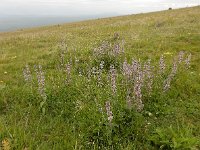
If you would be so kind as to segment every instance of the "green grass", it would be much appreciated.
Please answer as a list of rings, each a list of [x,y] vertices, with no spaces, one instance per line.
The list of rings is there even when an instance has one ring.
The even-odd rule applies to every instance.
[[[86,21],[54,26],[50,26],[32,29],[26,29],[14,32],[0,33],[0,149],[6,149],[6,145],[12,149],[103,149],[121,149],[130,150],[134,149],[138,150],[149,149],[200,149],[200,49],[200,6],[196,7],[142,14]],[[120,67],[125,59],[131,64],[132,58],[139,60],[143,64],[151,57],[155,77],[153,85],[153,90],[150,96],[146,92],[146,85],[142,88],[144,108],[141,112],[137,112],[135,106],[127,110],[126,103],[127,89],[134,86],[130,80],[127,85]],[[189,53],[192,53],[191,67],[186,69],[184,63],[180,64],[176,75],[172,81],[170,90],[165,93],[162,92],[163,82],[167,77],[171,71],[173,60],[181,50],[185,53],[184,60]],[[113,45],[121,41],[124,40],[125,53],[114,57],[107,54],[103,55],[94,55],[94,49],[98,47],[105,41]],[[45,85],[47,98],[43,100],[38,91],[38,87],[37,78],[34,65],[42,64],[45,77]],[[98,81],[97,77],[93,77],[88,81],[88,69],[99,65],[102,60],[106,63],[101,78],[102,86],[98,86]],[[109,66],[114,64],[117,72],[116,85],[117,83],[117,93],[113,95],[107,75],[109,77]],[[66,75],[61,64],[60,54],[64,52],[64,65],[72,60],[72,66],[70,80],[69,84],[65,82]],[[160,55],[164,55],[166,66],[166,72],[161,76],[156,76]],[[30,68],[33,80],[31,84],[25,82],[23,75],[23,69],[27,63]],[[110,101],[113,114],[112,124],[108,123],[105,105],[105,101]],[[67,52],[59,46],[63,40],[67,46]],[[119,38],[114,37],[115,32],[119,34]],[[133,88],[130,94],[134,95]],[[108,47],[107,51],[111,51]],[[101,107],[103,111],[99,111]]]

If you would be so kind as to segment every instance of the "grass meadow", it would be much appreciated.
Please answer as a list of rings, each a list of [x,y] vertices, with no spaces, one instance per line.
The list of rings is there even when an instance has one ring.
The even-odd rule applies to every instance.
[[[184,150],[200,150],[200,30],[200,6],[196,7],[141,14],[101,19],[21,30],[14,32],[0,33],[0,149],[5,150],[30,150],[34,149],[41,150],[53,149],[58,150],[88,150],[93,149],[118,150],[156,150],[160,149],[167,150],[179,149]]]

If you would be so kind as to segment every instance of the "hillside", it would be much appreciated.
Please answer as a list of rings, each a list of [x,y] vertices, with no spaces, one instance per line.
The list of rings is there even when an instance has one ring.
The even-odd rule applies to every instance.
[[[50,26],[21,30],[14,32],[0,33],[0,145],[2,149],[79,149],[142,149],[200,149],[200,143],[200,47],[200,6],[195,7],[142,14],[123,16]]]

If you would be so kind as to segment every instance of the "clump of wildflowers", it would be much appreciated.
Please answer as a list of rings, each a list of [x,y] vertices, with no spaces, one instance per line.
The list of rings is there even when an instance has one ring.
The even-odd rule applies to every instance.
[[[87,76],[87,81],[90,82],[91,81],[92,73],[92,72],[91,68],[88,67],[87,70],[87,74],[86,72]]]
[[[151,60],[150,58],[144,66],[144,70],[145,68],[144,72],[147,78],[146,82],[147,86],[147,91],[149,95],[150,95],[152,91],[153,81],[153,75],[151,67]]]
[[[112,56],[116,57],[124,53],[124,40],[121,41],[123,42],[117,42],[113,44],[107,43],[109,42],[104,41],[99,47],[95,48],[93,52],[94,52],[94,56],[98,57],[107,56]]]
[[[133,59],[132,60],[131,68],[133,79],[132,78],[133,82],[135,82],[139,72],[141,68],[141,66],[139,62],[137,60]]]
[[[24,78],[27,83],[31,83],[32,81],[32,77],[30,69],[28,65],[27,64],[23,70],[23,72]]]
[[[101,45],[102,46],[98,46],[100,47],[94,49],[94,55],[98,57],[99,56],[105,55],[108,54],[108,49],[109,51],[110,47],[109,43],[104,41]]]
[[[133,91],[135,103],[136,108],[138,112],[142,111],[144,106],[143,102],[142,101],[142,88],[144,80],[145,75],[145,71],[142,71],[141,66],[141,65],[138,61],[134,60],[132,60],[132,65],[128,64],[126,60],[125,60],[122,65],[122,69],[124,76],[128,79],[127,81],[132,83],[133,85]],[[128,91],[126,99],[127,100],[127,104],[128,108],[131,108],[132,104],[132,101],[130,95],[130,91]],[[148,67],[147,69],[149,77],[150,75],[150,71]],[[151,86],[150,84],[149,86]]]
[[[47,97],[47,96],[45,92],[45,78],[44,73],[42,69],[42,66],[40,65],[37,66],[39,67],[35,66],[35,70],[37,75],[38,85],[38,91],[41,96],[45,101]]]
[[[101,61],[100,64],[100,69],[103,70],[105,62],[103,61]]]
[[[138,70],[137,75],[135,78],[134,88],[135,102],[136,108],[138,112],[142,111],[144,106],[144,105],[142,101],[142,93],[143,79],[144,76],[143,71]]]
[[[190,53],[185,60],[185,64],[187,69],[190,68],[191,55],[191,53]]]
[[[177,61],[175,60],[173,64],[172,70],[168,77],[167,78],[164,82],[163,92],[164,91],[165,92],[169,90],[171,83],[171,82],[175,76],[177,71],[177,66],[178,68],[177,63]]]
[[[105,105],[106,109],[106,113],[107,113],[108,120],[110,124],[111,125],[113,118],[113,114],[111,110],[111,105],[109,101],[107,101]]]
[[[159,74],[163,74],[165,70],[166,66],[165,65],[164,57],[165,56],[161,55],[159,63]]]
[[[117,44],[114,44],[113,52],[112,53],[114,56],[119,55],[121,52],[121,48],[119,43],[115,43]]]
[[[178,62],[179,64],[183,61],[184,53],[183,51],[180,51],[178,57]]]
[[[127,63],[127,60],[125,60],[122,65],[122,71],[124,72],[122,72],[125,77],[127,77],[127,79],[131,79],[132,75],[132,66]]]
[[[117,77],[116,71],[113,64],[112,66],[111,64],[110,69],[110,77],[111,83],[111,87],[113,94],[116,94],[117,90],[116,79],[116,75]]]

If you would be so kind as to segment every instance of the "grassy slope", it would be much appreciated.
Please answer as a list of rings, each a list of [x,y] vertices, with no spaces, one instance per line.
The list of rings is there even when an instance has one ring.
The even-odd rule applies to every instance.
[[[199,101],[200,93],[200,68],[199,64],[200,60],[200,7],[193,7],[184,9],[165,11],[153,13],[133,15],[111,18],[101,19],[55,26],[37,28],[7,33],[0,33],[0,122],[0,140],[7,138],[13,147],[20,149],[27,147],[31,148],[46,149],[54,146],[55,149],[60,149],[64,146],[69,149],[84,146],[84,132],[90,132],[80,128],[79,126],[79,130],[72,132],[75,123],[70,123],[57,112],[55,113],[50,111],[48,115],[42,116],[38,107],[39,98],[32,95],[24,84],[22,73],[22,68],[28,63],[31,65],[40,63],[44,66],[48,75],[54,74],[55,70],[51,69],[57,56],[59,44],[64,38],[68,46],[69,51],[77,50],[76,56],[80,59],[87,60],[92,50],[100,43],[105,40],[110,40],[115,32],[119,33],[121,38],[125,39],[125,53],[128,59],[134,57],[143,60],[149,57],[157,61],[162,53],[171,53],[165,56],[168,63],[181,50],[192,53],[192,62],[190,71],[183,72],[176,81],[175,86],[167,97],[162,100],[170,100],[164,105],[163,103],[158,105],[164,107],[159,109],[155,108],[159,115],[151,118],[143,117],[152,124],[150,129],[154,130],[158,127],[166,127],[171,125],[175,128],[181,125],[183,129],[193,128],[193,136],[200,138],[200,105]],[[81,92],[81,88],[86,88],[80,83],[83,81],[77,81],[76,88],[69,92],[75,91],[70,95],[72,101],[80,100],[85,106],[88,100],[86,96],[79,96],[86,91]],[[156,148],[144,140],[138,140],[143,144],[134,143],[137,150],[142,145],[148,149]],[[54,97],[63,90],[67,92],[65,89],[55,91],[55,95],[49,92],[53,100],[58,100]],[[128,148],[130,144],[122,144],[124,148]],[[65,98],[61,93],[60,99]],[[150,110],[153,108],[146,108]]]

